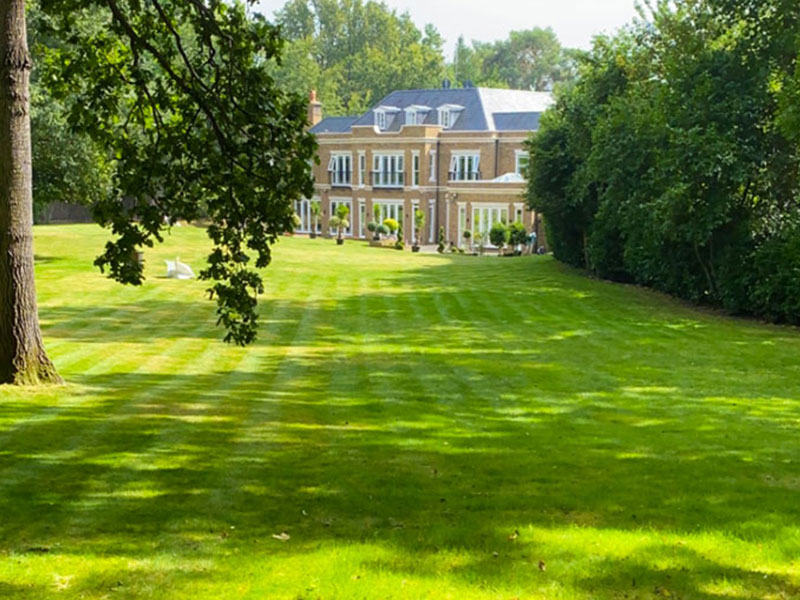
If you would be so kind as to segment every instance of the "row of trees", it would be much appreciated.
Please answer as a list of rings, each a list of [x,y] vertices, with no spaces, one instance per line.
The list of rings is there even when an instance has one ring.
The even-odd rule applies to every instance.
[[[650,14],[613,37],[597,40],[590,55],[579,61],[579,81],[559,93],[557,105],[544,116],[540,132],[530,142],[529,205],[544,214],[556,258],[610,279],[645,284],[687,299],[780,320],[800,322],[800,44],[800,5],[794,0],[679,0],[654,4]]]
[[[328,115],[357,114],[365,111],[382,97],[395,90],[439,87],[444,79],[450,79],[456,87],[470,81],[475,85],[538,90],[551,89],[554,84],[572,79],[575,74],[575,52],[563,49],[553,31],[548,29],[513,32],[508,40],[491,43],[474,42],[469,46],[462,37],[458,42],[454,59],[449,63],[445,60],[443,39],[436,28],[429,24],[420,30],[406,13],[399,14],[382,3],[371,0],[290,0],[276,14],[276,21],[288,41],[281,65],[275,67],[274,74],[280,83],[296,93],[307,94],[310,89],[316,89]]]

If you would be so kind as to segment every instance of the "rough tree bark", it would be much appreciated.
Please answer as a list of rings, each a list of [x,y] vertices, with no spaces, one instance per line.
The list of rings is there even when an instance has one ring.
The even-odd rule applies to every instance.
[[[29,87],[31,62],[28,50],[25,17],[25,0],[0,0],[0,383],[10,383],[22,385],[61,382],[45,351],[39,325],[34,276],[33,223]]]

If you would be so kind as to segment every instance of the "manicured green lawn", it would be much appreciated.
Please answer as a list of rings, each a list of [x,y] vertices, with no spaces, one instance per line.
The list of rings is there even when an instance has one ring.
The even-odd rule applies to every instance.
[[[104,279],[90,266],[106,235],[91,225],[37,229],[39,291],[46,342],[68,386],[30,391],[0,388],[0,598],[308,599],[368,598],[743,599],[800,598],[800,333],[699,312],[645,291],[588,280],[545,257],[510,259],[421,256],[323,240],[284,239],[278,247],[262,305],[263,327],[259,343],[248,350],[223,346],[201,283],[162,280],[163,260],[177,255],[198,269],[208,248],[202,230],[177,229],[166,245],[147,254],[150,277],[141,289],[123,288]]]

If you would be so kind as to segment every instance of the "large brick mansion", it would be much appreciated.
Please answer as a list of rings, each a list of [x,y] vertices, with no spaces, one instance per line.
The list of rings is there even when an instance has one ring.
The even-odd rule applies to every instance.
[[[522,221],[529,231],[542,227],[537,216],[526,209],[523,196],[525,182],[522,173],[528,159],[523,143],[532,131],[537,131],[540,115],[553,102],[550,93],[473,87],[459,89],[407,90],[394,92],[365,114],[359,116],[322,118],[322,106],[312,94],[308,117],[319,142],[320,164],[314,167],[316,198],[323,208],[319,232],[328,231],[328,220],[342,202],[350,208],[350,227],[345,234],[355,238],[368,238],[367,223],[373,219],[373,204],[381,204],[383,218],[391,217],[398,220],[406,233],[406,242],[414,241],[413,213],[420,209],[426,214],[426,224],[419,243],[435,243],[440,226],[445,228],[447,242],[463,243],[463,231],[487,232],[495,221]],[[299,232],[310,232],[312,225],[310,199],[297,202],[296,211],[302,221]]]

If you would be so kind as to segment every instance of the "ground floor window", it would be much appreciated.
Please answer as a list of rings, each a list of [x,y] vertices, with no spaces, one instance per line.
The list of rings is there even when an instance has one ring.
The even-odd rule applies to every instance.
[[[294,201],[294,210],[300,219],[301,225],[295,230],[299,233],[309,233],[312,231],[314,220],[311,209],[312,200],[304,199],[302,200]],[[317,226],[317,232],[321,233],[322,229],[320,219],[318,219]]]
[[[397,221],[400,226],[404,226],[404,207],[402,201],[375,201],[375,204],[381,207],[381,222],[391,218]]]
[[[366,215],[366,205],[363,200],[359,202],[359,237],[363,238],[365,237]]]
[[[493,225],[498,222],[508,223],[509,210],[507,206],[473,206],[472,212],[473,232],[475,239],[479,235],[484,235],[484,245],[490,246],[488,235]]]

